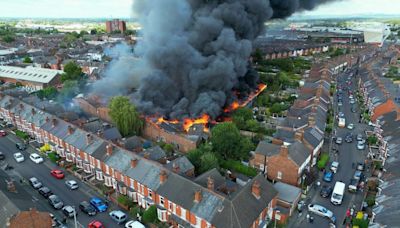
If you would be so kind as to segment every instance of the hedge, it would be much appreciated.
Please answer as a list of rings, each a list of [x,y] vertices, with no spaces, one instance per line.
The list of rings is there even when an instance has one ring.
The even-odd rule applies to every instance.
[[[368,228],[369,222],[369,220],[360,219],[354,218],[352,221],[352,223],[353,227],[358,226],[360,228]]]
[[[50,160],[54,163],[55,163],[60,160],[60,159],[59,155],[55,152],[52,152],[47,155]]]
[[[156,206],[153,205],[151,206],[145,211],[144,212],[142,217],[142,221],[147,224],[149,223],[153,223],[157,221],[157,211]]]
[[[327,153],[322,153],[318,162],[317,163],[317,167],[320,169],[326,168],[325,167],[327,164],[329,160],[329,154]]]
[[[128,207],[133,207],[134,205],[133,201],[127,196],[123,195],[119,195],[117,200],[118,202],[119,203]]]
[[[241,163],[240,161],[230,160],[224,161],[226,160],[220,160],[220,167],[234,171],[245,175],[251,177],[253,177],[257,175],[257,169],[250,167],[247,166]]]
[[[24,132],[19,130],[15,130],[15,132],[16,136],[17,136],[22,139],[26,140],[29,139],[29,135],[28,134]]]

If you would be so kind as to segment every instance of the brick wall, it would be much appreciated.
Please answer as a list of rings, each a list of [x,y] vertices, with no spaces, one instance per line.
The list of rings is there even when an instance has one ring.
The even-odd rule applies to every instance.
[[[267,175],[270,180],[280,181],[289,184],[296,186],[298,186],[298,180],[299,176],[298,172],[299,166],[293,161],[287,157],[283,156],[282,154],[278,154],[278,155],[271,156],[268,160],[267,165]],[[278,172],[282,172],[282,179],[277,179]]]

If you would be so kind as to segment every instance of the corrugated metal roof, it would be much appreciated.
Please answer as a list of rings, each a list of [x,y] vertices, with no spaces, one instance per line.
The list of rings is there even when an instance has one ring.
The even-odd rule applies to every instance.
[[[45,83],[49,83],[52,79],[58,75],[63,73],[63,71],[57,70],[48,69],[32,67],[20,68],[22,67],[4,66],[0,66],[0,77],[10,78],[18,80],[22,80],[34,82]]]

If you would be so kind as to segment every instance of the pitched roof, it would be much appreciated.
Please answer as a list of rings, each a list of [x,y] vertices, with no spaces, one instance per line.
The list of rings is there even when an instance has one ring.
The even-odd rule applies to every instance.
[[[165,165],[166,168],[170,170],[172,170],[174,164],[178,166],[180,174],[183,174],[189,171],[194,169],[194,166],[189,160],[186,156],[181,156],[171,161]]]
[[[311,152],[302,142],[296,141],[294,143],[290,144],[288,148],[289,152],[289,156],[297,165],[301,166],[306,160],[309,156],[310,156]]]
[[[304,138],[309,144],[315,148],[321,143],[324,137],[324,135],[314,127],[309,127],[305,129],[304,134]]]
[[[255,153],[262,154],[262,155],[271,156],[279,153],[280,149],[281,146],[279,145],[274,144],[264,141],[260,141],[255,150]]]
[[[274,188],[278,191],[278,199],[289,203],[293,203],[300,197],[301,193],[301,189],[297,187],[281,182],[277,182],[274,184]]]
[[[48,69],[45,68],[29,67],[24,68],[11,66],[0,66],[0,77],[5,77],[14,79],[19,80],[29,81],[43,83],[49,83],[55,77],[63,73],[63,71]]]

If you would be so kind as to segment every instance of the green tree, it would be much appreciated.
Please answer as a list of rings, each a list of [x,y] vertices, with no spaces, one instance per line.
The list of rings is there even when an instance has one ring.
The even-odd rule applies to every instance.
[[[53,99],[57,96],[58,92],[56,88],[50,86],[50,87],[45,88],[41,90],[37,91],[37,96],[41,99],[45,99],[43,98],[49,99]]]
[[[90,29],[90,34],[92,35],[96,35],[97,34],[97,30],[96,29],[92,29],[91,31]]]
[[[148,224],[149,223],[153,223],[157,221],[157,210],[155,205],[150,206],[146,211],[144,211],[142,219],[144,223]]]
[[[80,30],[79,37],[83,37],[84,35],[88,35],[88,32],[84,30],[82,30],[81,32]]]
[[[246,123],[246,130],[253,132],[259,132],[260,126],[260,125],[257,120],[251,119],[252,120],[247,120]]]
[[[187,157],[191,163],[192,163],[195,168],[195,170],[196,174],[200,174],[201,166],[201,157],[203,154],[203,152],[199,149],[195,149],[188,152]]]
[[[270,109],[270,112],[273,113],[280,114],[282,112],[283,108],[281,104],[279,103],[274,103]]]
[[[212,152],[207,152],[203,154],[200,159],[201,160],[200,173],[203,173],[209,170],[214,168],[218,168],[218,159],[214,153]]]
[[[368,144],[371,145],[376,145],[378,141],[378,138],[376,136],[372,135],[373,136],[369,136],[367,139]]]
[[[64,71],[65,73],[61,75],[61,81],[64,82],[68,80],[80,80],[82,76],[82,69],[79,65],[72,61],[69,61],[64,67]]]
[[[222,159],[228,159],[230,158],[235,160],[239,160],[247,157],[250,150],[247,150],[251,144],[250,140],[246,138],[241,136],[239,130],[234,123],[227,122],[219,124],[212,129],[212,133],[211,142],[213,147],[213,151],[218,155],[222,157]]]
[[[233,114],[233,121],[239,129],[246,129],[246,121],[253,119],[253,113],[251,109],[249,108],[244,107],[242,108],[238,108]]]
[[[23,59],[23,63],[28,63],[26,64],[33,63],[32,59],[28,56],[27,56]]]
[[[110,111],[109,113],[112,120],[116,125],[119,130],[123,136],[128,136],[134,134],[140,134],[141,130],[143,129],[144,123],[136,109],[136,108],[130,101],[128,97],[118,96],[111,99],[111,101],[109,105]]]
[[[15,37],[13,35],[9,34],[6,35],[5,34],[2,38],[2,41],[8,43],[14,42],[15,41]]]

